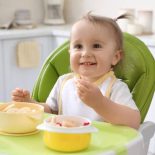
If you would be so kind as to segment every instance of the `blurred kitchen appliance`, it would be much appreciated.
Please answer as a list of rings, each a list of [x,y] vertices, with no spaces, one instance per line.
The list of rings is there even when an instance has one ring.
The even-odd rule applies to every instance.
[[[63,24],[65,23],[64,19],[63,10],[64,4],[64,0],[44,0],[45,15],[44,19],[44,23],[47,24]]]
[[[153,18],[153,11],[151,10],[140,10],[137,12],[137,16],[138,18],[137,19],[139,24],[142,25],[143,29],[143,34],[152,34],[152,30]]]
[[[31,16],[31,11],[28,9],[19,9],[21,10],[16,10],[14,15],[14,19],[12,23],[12,28],[25,29],[31,29],[36,27],[36,24],[32,21]]]
[[[32,24],[31,15],[30,10],[22,9],[20,10],[16,10],[15,13],[15,17],[14,21],[15,23],[23,25],[28,24]]]

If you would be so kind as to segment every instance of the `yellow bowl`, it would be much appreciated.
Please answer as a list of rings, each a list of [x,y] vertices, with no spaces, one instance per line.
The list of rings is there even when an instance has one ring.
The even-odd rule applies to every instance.
[[[83,117],[77,116],[69,116],[59,115],[57,116],[56,116],[60,122],[63,120],[70,118],[77,120],[77,121],[80,120],[80,122],[89,122],[88,125],[84,126],[74,127],[70,127],[56,126],[51,124],[46,121],[50,118],[45,119],[44,123],[38,126],[37,128],[41,130],[44,130],[43,140],[46,146],[51,149],[58,151],[65,152],[71,152],[80,151],[87,148],[89,146],[91,139],[91,134],[92,132],[96,132],[97,130],[96,128],[92,126],[90,120],[87,119]]]
[[[0,104],[0,130],[1,132],[12,133],[26,133],[35,131],[38,124],[42,123],[44,110],[43,106],[31,103],[21,102],[14,102],[10,104],[4,103],[6,104]],[[33,111],[27,112],[22,111],[20,112],[12,112],[8,110],[10,108],[19,109],[24,107],[27,107]]]
[[[57,151],[68,152],[73,152],[82,150],[87,148],[89,145],[91,138],[91,133],[75,134],[77,133],[73,134],[69,134],[53,132],[44,131],[44,142],[46,145],[48,147],[52,149]]]

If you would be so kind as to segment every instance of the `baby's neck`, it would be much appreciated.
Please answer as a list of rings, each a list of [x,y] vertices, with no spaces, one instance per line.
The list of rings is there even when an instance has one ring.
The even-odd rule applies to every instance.
[[[83,79],[92,83],[96,82],[97,80],[103,76],[104,75],[97,77],[90,77],[80,76],[80,79]]]
[[[82,76],[78,75],[79,78],[83,79],[92,83],[100,83],[100,82],[105,80],[106,79],[110,76],[114,76],[114,72],[112,71],[107,72],[106,74],[96,77],[90,77]]]

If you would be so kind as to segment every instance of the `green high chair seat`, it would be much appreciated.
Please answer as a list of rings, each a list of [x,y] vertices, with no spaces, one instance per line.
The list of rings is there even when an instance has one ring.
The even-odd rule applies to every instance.
[[[154,93],[155,87],[155,61],[149,50],[145,44],[137,38],[127,33],[124,33],[124,57],[122,61],[114,68],[114,71],[117,77],[123,80],[128,86],[133,95],[133,98],[138,107],[140,111],[142,120],[142,124],[147,113]],[[48,58],[46,60],[35,83],[35,85],[32,94],[32,98],[40,102],[45,102],[56,81],[60,75],[70,72],[69,57],[69,51],[68,53],[69,45],[69,41],[67,41],[50,54]],[[153,136],[154,125],[153,123],[153,127],[151,131],[152,133],[153,134],[149,136]],[[144,127],[142,127],[143,132]],[[147,148],[145,149],[148,149],[148,145]]]

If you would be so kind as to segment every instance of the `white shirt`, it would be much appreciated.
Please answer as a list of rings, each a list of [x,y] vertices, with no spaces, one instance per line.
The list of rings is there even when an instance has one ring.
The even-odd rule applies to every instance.
[[[61,105],[62,113],[62,114],[67,115],[79,115],[85,117],[86,117],[92,120],[96,120],[103,121],[103,118],[95,112],[92,108],[88,106],[80,100],[76,91],[76,88],[74,78],[68,78],[70,74],[66,74],[62,76],[60,76],[52,90],[49,95],[46,101],[46,102],[52,110],[57,111],[59,110]],[[116,79],[116,80],[112,87],[109,98],[114,102],[120,104],[127,106],[133,109],[138,110],[138,109],[133,99],[129,89],[127,85],[119,79]],[[111,80],[109,76],[103,83],[98,86],[104,96],[105,96],[106,90]]]

